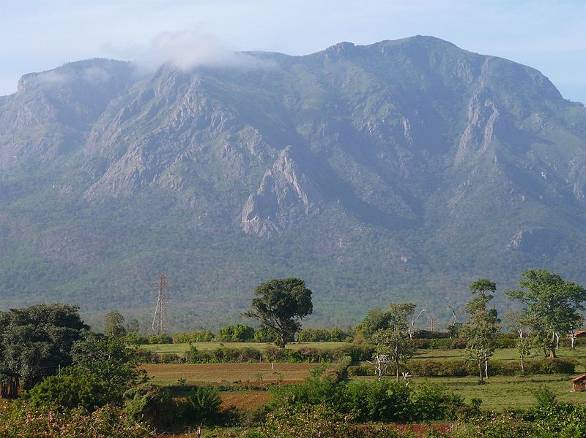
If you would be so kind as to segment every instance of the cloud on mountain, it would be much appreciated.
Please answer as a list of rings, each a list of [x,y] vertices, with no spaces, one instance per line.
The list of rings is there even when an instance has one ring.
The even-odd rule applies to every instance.
[[[232,50],[218,38],[212,35],[200,33],[193,31],[182,31],[178,32],[167,32],[161,33],[154,37],[148,45],[120,48],[109,46],[108,50],[115,56],[131,60],[141,67],[150,70],[155,69],[164,64],[169,64],[181,70],[188,71],[201,67],[232,68],[257,69],[270,67],[270,63],[259,59],[250,54],[239,52]]]

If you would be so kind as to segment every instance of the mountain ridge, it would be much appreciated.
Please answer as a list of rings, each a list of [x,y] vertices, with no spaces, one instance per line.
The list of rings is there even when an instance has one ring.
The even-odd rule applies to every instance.
[[[136,315],[145,315],[152,300],[150,283],[158,271],[167,270],[175,282],[178,327],[185,327],[196,312],[202,323],[239,315],[257,282],[270,277],[297,275],[307,279],[317,298],[315,323],[354,321],[370,306],[408,299],[425,306],[438,305],[438,314],[450,314],[443,301],[462,304],[467,282],[476,276],[490,276],[509,287],[523,269],[543,265],[584,282],[586,277],[576,257],[586,246],[581,226],[586,215],[586,111],[582,105],[565,100],[551,82],[536,70],[502,58],[474,54],[438,38],[420,36],[365,45],[340,43],[313,54],[298,56],[270,53],[244,52],[263,61],[242,66],[202,66],[187,72],[166,64],[150,75],[137,74],[132,63],[100,59],[72,63],[55,70],[25,76],[18,92],[0,100],[0,242],[7,250],[0,257],[0,298],[15,304],[37,299],[69,299],[96,314],[113,305]]]

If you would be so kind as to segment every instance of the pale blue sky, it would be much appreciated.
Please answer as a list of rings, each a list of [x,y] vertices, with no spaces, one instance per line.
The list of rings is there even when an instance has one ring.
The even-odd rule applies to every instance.
[[[160,33],[189,32],[196,35],[203,35],[201,45],[242,50],[268,50],[296,54],[304,54],[319,50],[340,41],[350,41],[361,44],[422,34],[440,37],[471,51],[505,57],[538,68],[556,84],[566,98],[586,102],[586,0],[533,1],[519,0],[439,0],[372,1],[318,0],[115,0],[0,0],[0,95],[14,92],[19,77],[25,73],[53,68],[65,62],[92,57],[132,57],[147,50]]]

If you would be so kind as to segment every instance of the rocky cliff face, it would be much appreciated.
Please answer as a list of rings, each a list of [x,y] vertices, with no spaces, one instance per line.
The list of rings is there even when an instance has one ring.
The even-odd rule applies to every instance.
[[[150,279],[161,269],[169,270],[184,315],[197,308],[214,320],[241,311],[255,283],[267,277],[287,275],[304,276],[316,292],[318,319],[355,318],[369,306],[401,299],[440,303],[447,299],[458,302],[468,280],[477,275],[492,276],[506,286],[526,267],[545,266],[586,281],[576,255],[586,250],[584,230],[586,177],[586,111],[583,105],[564,100],[550,81],[536,70],[503,59],[471,53],[436,38],[417,37],[362,46],[344,42],[312,55],[296,57],[270,53],[252,53],[260,61],[244,68],[203,67],[187,72],[164,66],[152,75],[139,74],[130,63],[91,59],[23,77],[17,93],[0,99],[0,262],[0,296],[9,304],[39,299],[66,299],[80,302],[93,311],[114,305],[140,313],[150,302]]]
[[[288,145],[278,156],[272,167],[265,172],[258,190],[249,196],[243,208],[241,225],[245,233],[252,234],[262,237],[270,237],[274,233],[278,233],[294,225],[299,219],[312,213],[317,213],[320,197],[317,190],[306,175],[300,171],[299,167],[292,157],[292,148]]]

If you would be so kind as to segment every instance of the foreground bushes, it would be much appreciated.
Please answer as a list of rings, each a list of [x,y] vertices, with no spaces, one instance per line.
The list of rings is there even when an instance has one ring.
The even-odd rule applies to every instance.
[[[412,391],[407,386],[391,382],[376,382],[371,386],[352,388],[353,397],[357,397],[356,406],[338,403],[334,405],[326,396],[320,403],[307,403],[312,400],[317,400],[319,394],[327,394],[327,385],[314,377],[293,391],[295,396],[278,405],[260,422],[260,426],[242,430],[224,431],[212,436],[230,438],[312,438],[316,437],[343,438],[530,438],[576,438],[586,436],[586,406],[559,403],[549,391],[541,389],[536,407],[526,411],[519,411],[513,414],[480,413],[477,408],[463,405],[460,399],[436,387],[422,387]],[[370,422],[374,418],[394,418],[402,422],[407,416],[405,405],[412,406],[411,419],[416,412],[418,424],[358,423],[362,418]],[[444,419],[443,423],[420,424],[433,421]],[[346,399],[337,399],[340,403]]]
[[[457,414],[468,414],[475,412],[476,408],[466,405],[461,397],[446,391],[443,387],[433,384],[410,385],[403,381],[398,382],[387,379],[371,381],[360,380],[344,381],[337,381],[322,375],[314,375],[300,384],[272,388],[273,400],[270,406],[275,409],[294,406],[299,407],[323,404],[340,413],[351,414],[360,422],[376,421],[395,422],[449,420],[455,419]]]
[[[412,375],[422,377],[453,377],[476,376],[478,372],[475,364],[462,359],[440,361],[436,360],[422,360],[411,360],[407,366]],[[568,359],[544,359],[531,359],[525,361],[525,374],[573,374],[575,371],[576,361]],[[520,366],[517,361],[500,361],[494,360],[489,363],[489,374],[494,375],[509,376],[521,374]],[[348,371],[351,376],[374,376],[375,372],[373,366],[361,365],[349,367]],[[396,371],[390,367],[387,373],[391,375]]]
[[[176,429],[183,425],[209,425],[222,423],[224,419],[220,410],[221,400],[217,389],[210,387],[197,387],[191,388],[184,398],[174,398],[169,388],[161,387],[148,383],[132,389],[125,394],[126,399],[124,410],[127,415],[134,420],[146,423],[160,430]]]
[[[152,428],[145,424],[128,417],[122,409],[110,406],[100,408],[90,413],[80,408],[63,413],[35,408],[26,403],[15,402],[0,408],[0,436],[7,438],[85,438],[89,437],[96,438],[148,438],[157,436]]]

